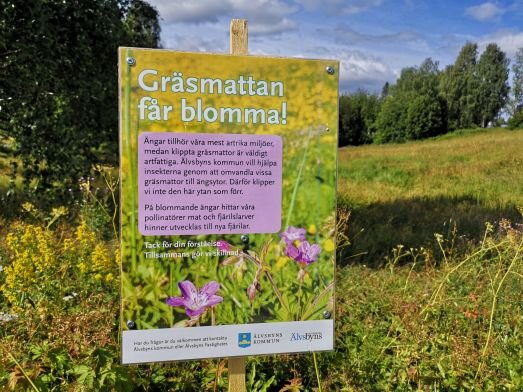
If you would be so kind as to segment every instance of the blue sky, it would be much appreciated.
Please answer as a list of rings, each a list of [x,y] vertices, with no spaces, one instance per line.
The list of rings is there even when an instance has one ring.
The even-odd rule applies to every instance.
[[[367,0],[147,0],[160,12],[162,31],[162,44],[164,48],[186,51],[201,51],[218,53],[229,52],[228,30],[231,18],[243,18],[249,21],[249,53],[255,55],[268,55],[288,57],[331,58],[341,61],[341,89],[353,91],[360,88],[378,92],[386,81],[394,82],[402,68],[418,65],[428,56],[440,62],[440,68],[453,62],[463,44],[469,40],[478,43],[481,51],[489,42],[495,42],[512,58],[519,47],[523,47],[523,0],[507,1]]]

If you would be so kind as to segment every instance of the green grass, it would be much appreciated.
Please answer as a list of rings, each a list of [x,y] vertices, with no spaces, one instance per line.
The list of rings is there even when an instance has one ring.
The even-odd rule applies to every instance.
[[[408,247],[426,247],[433,243],[434,233],[448,233],[456,228],[460,235],[460,241],[466,243],[477,243],[483,232],[485,221],[493,222],[505,218],[521,222],[521,215],[518,210],[523,204],[523,132],[496,129],[463,131],[424,141],[395,145],[351,147],[341,149],[339,159],[339,182],[338,187],[340,203],[352,211],[349,237],[353,245],[344,262],[358,261],[371,265],[381,265],[395,245],[402,244]]]
[[[318,391],[318,381],[324,391],[523,391],[523,226],[516,206],[523,206],[522,171],[523,132],[487,131],[471,131],[426,141],[399,145],[369,146],[342,149],[340,155],[339,200],[350,210],[349,233],[351,245],[339,250],[343,254],[336,273],[335,352],[316,354],[316,362],[311,354],[252,357],[246,362],[248,391]],[[223,359],[124,367],[119,364],[118,319],[119,295],[117,281],[99,281],[93,273],[75,273],[79,260],[90,260],[93,249],[77,246],[64,251],[65,239],[78,236],[77,223],[59,221],[51,227],[49,247],[59,276],[51,270],[43,272],[45,278],[35,279],[20,297],[19,307],[13,307],[0,291],[0,355],[0,390],[40,391],[227,391],[227,361]],[[6,233],[16,231],[14,219],[2,227],[0,245],[0,285],[6,282],[6,265],[24,259],[16,256],[29,248],[22,242],[6,247]],[[113,250],[114,241],[106,241],[96,220],[107,221],[107,217],[87,203],[79,212],[97,232],[96,243]],[[45,254],[47,247],[38,247],[41,239],[26,234],[24,242],[37,241],[32,254]],[[28,220],[45,228],[49,219],[44,217],[42,221]],[[119,274],[115,262],[105,273]],[[77,293],[73,299],[65,300],[70,293]],[[6,316],[18,316],[10,321],[4,321]],[[377,263],[383,268],[368,268]]]

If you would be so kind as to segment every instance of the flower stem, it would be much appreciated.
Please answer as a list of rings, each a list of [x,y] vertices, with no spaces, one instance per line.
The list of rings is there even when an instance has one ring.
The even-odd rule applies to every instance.
[[[40,392],[39,390],[28,375],[23,368],[19,363],[14,357],[11,353],[8,353],[9,357],[13,360],[16,365],[20,370],[24,376],[28,381],[32,387],[34,391],[39,392]]]
[[[266,276],[269,281],[270,282],[272,287],[282,306],[284,307],[288,314],[290,314],[290,310],[288,306],[284,301],[282,295],[272,277],[272,276],[269,271],[265,271]]]
[[[307,158],[311,136],[311,130],[310,128],[306,143],[303,153],[303,157],[299,168],[290,202],[285,224],[285,227],[288,227],[289,225],[293,210],[297,193],[300,183],[301,177]]]
[[[262,267],[264,271],[266,276],[270,283],[281,305],[284,307],[288,314],[291,314],[288,306],[283,299],[283,297],[276,284],[270,272],[266,269]],[[263,266],[263,262],[250,254],[244,253],[245,257],[252,261],[253,263],[259,267]]]
[[[313,359],[315,368],[315,372],[317,379],[318,387],[318,391],[321,392],[322,392],[320,375],[319,372],[317,364],[316,354],[313,350],[312,355],[313,353]]]

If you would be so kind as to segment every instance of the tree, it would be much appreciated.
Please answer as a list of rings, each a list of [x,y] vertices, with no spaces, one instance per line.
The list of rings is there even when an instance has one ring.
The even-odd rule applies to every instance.
[[[512,81],[512,95],[507,108],[510,115],[513,116],[519,111],[523,109],[523,48],[519,48],[516,53],[512,67],[513,78]]]
[[[421,139],[438,135],[446,132],[447,122],[444,101],[436,95],[421,95],[413,99],[408,105],[406,121],[406,139],[411,140]]]
[[[483,127],[485,127],[498,116],[499,112],[506,104],[510,88],[508,84],[509,70],[508,71],[509,60],[501,49],[496,44],[492,43],[487,45],[486,49],[482,54],[477,65],[478,87],[477,91],[479,124]]]
[[[157,10],[143,0],[133,0],[125,6],[125,15],[124,24],[126,28],[128,36],[133,46],[138,47],[155,48],[160,47],[160,34],[161,30],[159,24]]]
[[[377,117],[375,125],[377,131],[373,140],[377,143],[393,143],[404,142],[406,139],[406,117],[407,113],[406,108],[408,103],[402,95],[394,96],[389,95],[384,101],[381,109]]]
[[[103,160],[115,163],[117,159],[117,96],[117,46],[122,45],[157,45],[159,37],[158,14],[152,7],[141,1],[95,0],[90,1],[74,0],[34,0],[30,1],[2,0],[2,16],[0,22],[0,62],[1,66],[0,87],[0,130],[16,141],[15,153],[22,159],[25,183],[36,195],[53,196],[66,193],[80,176],[88,174],[92,164]]]
[[[390,85],[389,82],[385,82],[384,86],[382,87],[381,96],[379,96],[383,99],[385,99],[389,94]]]
[[[373,126],[380,108],[380,100],[378,96],[362,90],[351,94],[340,96],[340,138],[339,142],[340,146],[349,145],[359,145],[372,142],[374,131]]]
[[[439,74],[438,63],[427,57],[419,67],[411,67],[403,69],[396,85],[390,87],[389,93],[378,116],[375,124],[377,131],[375,140],[380,143],[391,142],[399,142],[407,140],[418,139],[437,135],[447,131],[446,103],[439,93]]]
[[[448,111],[448,121],[450,129],[465,128],[472,127],[477,117],[477,105],[476,98],[477,90],[476,67],[477,65],[478,47],[476,43],[467,42],[462,48],[454,64],[446,68],[445,72],[441,75],[440,88],[441,94],[445,100]]]

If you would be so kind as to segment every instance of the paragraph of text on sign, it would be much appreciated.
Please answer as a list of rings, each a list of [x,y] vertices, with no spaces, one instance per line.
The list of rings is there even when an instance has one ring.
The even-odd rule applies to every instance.
[[[146,132],[139,136],[139,230],[143,235],[272,233],[280,230],[281,222],[282,167],[282,140],[280,136],[266,135],[215,134],[193,134],[169,132],[154,133]]]

